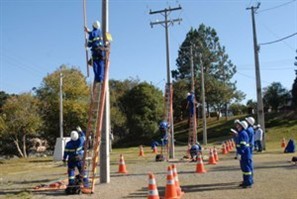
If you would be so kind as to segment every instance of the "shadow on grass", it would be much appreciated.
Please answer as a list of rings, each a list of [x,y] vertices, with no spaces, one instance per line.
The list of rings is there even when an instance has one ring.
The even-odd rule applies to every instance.
[[[229,183],[224,183],[208,184],[204,184],[190,185],[186,185],[181,187],[183,191],[187,193],[188,192],[194,192],[209,191],[226,190],[238,189],[242,189],[243,188],[239,187],[240,182],[227,182]]]
[[[30,160],[27,162],[32,163],[41,163],[54,162],[53,160],[49,159],[42,159],[38,160]]]

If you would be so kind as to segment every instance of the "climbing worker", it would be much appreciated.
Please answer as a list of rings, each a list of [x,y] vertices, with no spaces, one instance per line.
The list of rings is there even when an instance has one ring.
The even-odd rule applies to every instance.
[[[75,180],[75,168],[77,168],[79,172],[80,176],[83,180],[84,187],[88,187],[88,180],[87,176],[82,167],[83,165],[83,155],[84,151],[85,135],[83,131],[82,132],[79,126],[80,131],[79,133],[76,131],[72,131],[71,134],[71,140],[66,144],[63,159],[63,161],[65,164],[68,157],[68,179],[69,177],[68,191],[72,189],[75,185],[76,187]],[[67,188],[66,191],[67,193]]]
[[[251,188],[253,183],[252,166],[252,158],[249,145],[249,138],[247,133],[246,130],[248,126],[247,122],[245,121],[241,121],[236,123],[236,128],[238,133],[238,137],[236,145],[237,152],[240,156],[240,165],[243,175],[243,183],[239,185],[243,188]]]
[[[159,126],[159,129],[161,133],[161,145],[163,146],[167,145],[168,141],[168,130],[170,126],[169,125],[166,121],[162,121]]]
[[[89,30],[86,26],[85,29],[85,30],[89,35],[88,42],[86,47],[89,47],[91,50],[92,54],[92,58],[90,62],[89,61],[89,65],[93,65],[93,69],[96,83],[97,82],[102,82],[104,78],[104,63],[105,55],[104,46],[101,29],[100,28],[100,23],[99,21],[95,21],[92,26],[93,26],[93,30]]]
[[[263,130],[261,129],[261,125],[259,124],[255,126],[255,150],[257,150],[257,152],[262,152],[262,146],[263,134]]]
[[[193,161],[197,161],[198,153],[202,153],[202,149],[199,143],[200,142],[196,142],[196,144],[192,145],[190,149],[191,160]]]
[[[187,94],[187,104],[186,109],[189,109],[189,113],[190,119],[194,114],[195,102],[195,98],[194,93],[192,90],[191,92]]]

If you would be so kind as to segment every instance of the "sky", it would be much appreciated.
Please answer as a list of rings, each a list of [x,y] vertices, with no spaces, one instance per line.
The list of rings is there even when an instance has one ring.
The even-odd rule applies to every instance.
[[[149,15],[149,11],[161,10],[165,8],[181,6],[182,11],[175,11],[170,14],[170,19],[182,18],[180,25],[175,24],[169,28],[170,70],[176,69],[176,60],[179,47],[182,43],[191,27],[197,28],[202,23],[215,29],[219,36],[221,45],[225,46],[227,54],[232,61],[237,67],[237,71],[232,80],[237,82],[237,88],[246,94],[246,98],[243,102],[249,99],[256,100],[256,86],[253,48],[251,14],[246,8],[250,6],[256,6],[257,2],[262,2],[256,17],[258,43],[265,43],[279,39],[297,32],[297,1],[287,0],[263,0],[259,1],[251,0],[109,0],[109,31],[112,35],[113,39],[111,50],[110,78],[120,80],[135,78],[151,83],[161,89],[165,87],[166,77],[165,29],[159,25],[151,28],[150,22],[165,20],[161,14]],[[15,93],[30,92],[33,87],[40,87],[44,77],[57,69],[63,64],[78,67],[86,75],[83,23],[83,5],[82,0],[0,0],[0,90],[9,93]],[[279,82],[290,91],[295,77],[294,64],[297,46],[297,35],[281,42],[269,45],[261,46],[259,57],[260,61],[262,87],[266,87],[273,82]],[[101,19],[101,0],[87,0],[87,21],[90,28],[93,21]],[[93,81],[92,71],[88,81]]]

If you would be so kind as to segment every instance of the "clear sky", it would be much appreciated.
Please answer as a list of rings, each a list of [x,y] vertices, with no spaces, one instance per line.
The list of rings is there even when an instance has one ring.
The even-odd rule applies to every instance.
[[[163,20],[163,16],[159,14],[155,15],[149,15],[149,10],[160,10],[170,6],[175,7],[180,4],[184,10],[172,12],[170,16],[172,19],[180,17],[184,20],[179,25],[170,26],[170,57],[171,69],[175,69],[178,49],[190,27],[196,28],[202,23],[215,28],[220,38],[221,44],[225,46],[231,60],[237,67],[237,73],[233,79],[237,81],[237,87],[247,95],[246,99],[256,99],[254,61],[252,35],[251,14],[245,8],[256,4],[256,0],[110,0],[110,31],[113,37],[110,74],[110,78],[121,80],[132,77],[149,82],[161,88],[165,86],[166,72],[165,35],[164,28],[160,25],[153,28],[149,25],[150,21]],[[57,69],[60,65],[65,64],[79,67],[86,75],[86,70],[83,27],[82,0],[0,0],[1,33],[0,38],[1,45],[0,54],[0,89],[8,93],[15,93],[28,92],[34,87],[40,87],[43,77]],[[258,38],[259,43],[269,42],[297,32],[297,1],[285,0],[261,0],[261,5],[256,19]],[[291,89],[295,76],[294,58],[297,47],[297,36],[281,42],[261,47],[260,56],[262,87],[269,85],[274,81],[281,82],[287,89]],[[101,19],[101,0],[87,0],[87,8],[88,26],[91,27],[92,22],[97,19]],[[285,5],[277,7],[287,2],[292,2]],[[92,75],[89,80],[93,79]]]

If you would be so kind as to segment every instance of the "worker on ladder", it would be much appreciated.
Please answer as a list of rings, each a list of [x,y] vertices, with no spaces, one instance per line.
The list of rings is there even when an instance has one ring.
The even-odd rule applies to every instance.
[[[92,59],[90,60],[88,64],[93,66],[93,69],[96,83],[97,82],[102,82],[104,78],[104,65],[105,55],[103,39],[102,34],[100,27],[100,23],[99,21],[95,21],[92,26],[93,26],[93,30],[89,30],[86,26],[85,29],[85,30],[89,35],[88,42],[85,46],[91,48],[92,55]]]
[[[194,114],[195,102],[195,98],[194,93],[192,90],[189,94],[188,92],[187,99],[187,107],[185,108],[189,109],[189,113],[190,119]]]
[[[79,133],[76,131],[72,131],[71,134],[71,140],[66,144],[64,152],[63,161],[65,164],[68,157],[68,174],[69,182],[68,186],[66,190],[67,194],[72,192],[71,190],[75,189],[77,184],[75,182],[75,168],[77,168],[80,174],[80,177],[84,179],[83,180],[84,187],[88,187],[88,179],[86,173],[84,172],[83,165],[83,161],[84,145],[86,138],[84,133],[79,126],[77,129],[79,129]]]

